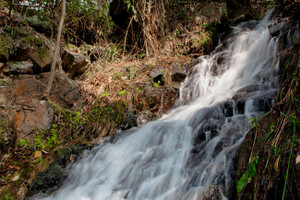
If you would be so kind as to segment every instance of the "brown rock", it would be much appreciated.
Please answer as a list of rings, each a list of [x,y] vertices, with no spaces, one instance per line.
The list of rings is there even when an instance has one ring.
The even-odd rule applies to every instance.
[[[61,106],[66,107],[70,107],[74,105],[76,101],[80,98],[80,95],[78,91],[78,87],[77,83],[69,78],[68,77],[63,71],[57,71],[54,80],[52,88],[50,95],[51,99],[60,104]],[[44,82],[48,81],[50,73],[42,73],[39,80],[42,82]]]
[[[32,104],[34,107],[29,108],[24,106],[19,110],[13,110],[14,116],[14,122],[15,122],[14,126],[15,130],[17,133],[19,138],[23,138],[29,134],[29,133],[35,129],[39,129],[43,130],[46,129],[50,129],[52,124],[54,113],[53,109],[50,103],[46,101],[42,100],[43,101],[34,100],[33,99]]]
[[[18,105],[24,106],[32,108],[34,105],[32,100],[36,98],[40,98],[44,96],[44,92],[49,79],[50,72],[46,72],[41,74],[37,76],[31,75],[33,76],[20,76],[20,80],[15,81],[16,86],[14,92],[17,106]],[[51,92],[49,97],[54,101],[64,107],[69,107],[73,106],[76,101],[81,97],[78,91],[78,85],[72,80],[68,78],[66,74],[62,71],[55,72],[56,73]]]
[[[25,45],[22,45],[22,39],[21,41],[21,45],[19,45],[18,50],[15,56],[19,61],[25,61],[29,59],[33,62],[36,68],[35,69],[36,72],[43,72],[50,71],[50,69],[52,61],[54,55],[55,43],[43,35],[36,32],[34,34],[25,38],[23,38]],[[61,65],[61,59],[59,55],[57,58],[57,65]],[[33,42],[30,40],[34,40]],[[25,40],[27,39],[28,41]]]
[[[74,78],[79,75],[83,74],[90,62],[85,56],[77,53],[74,53],[69,50],[65,49],[63,56],[62,64],[64,71],[66,71],[67,72],[69,77]]]

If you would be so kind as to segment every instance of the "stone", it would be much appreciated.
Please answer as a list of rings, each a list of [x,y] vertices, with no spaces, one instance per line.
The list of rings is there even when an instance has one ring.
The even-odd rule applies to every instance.
[[[36,15],[32,15],[34,16],[29,16],[25,18],[25,21],[32,27],[36,30],[41,33],[44,33],[50,36],[53,31],[53,26],[55,25],[53,21],[44,17]]]
[[[12,128],[13,125],[12,122],[11,114],[6,113],[6,115],[0,115],[0,157],[2,157],[1,153],[6,153],[8,149],[14,147],[14,146],[16,139],[16,134]]]
[[[35,98],[37,99],[42,98],[44,94],[49,78],[50,72],[45,73],[41,73],[40,75],[20,76],[20,80],[17,80],[14,82],[16,86],[15,87],[14,94],[17,104],[20,105],[30,107],[35,107],[31,100]],[[76,101],[81,97],[78,91],[78,85],[72,80],[62,71],[56,71],[56,72],[52,88],[50,94],[50,98],[61,106],[69,108],[74,105]]]
[[[50,129],[52,124],[54,115],[54,111],[51,105],[48,101],[42,100],[40,101],[36,100],[31,101],[32,101],[30,105],[34,107],[28,107],[24,106],[23,105],[22,110],[18,110],[14,109],[13,112],[15,125],[14,123],[14,128],[18,135],[18,138],[23,138],[27,136],[29,134],[35,129],[43,130],[47,130]]]
[[[52,97],[63,106],[66,107],[70,107],[72,106],[79,100],[80,96],[79,92],[78,91],[78,85],[73,81],[66,76],[66,75],[62,73],[63,74],[57,74],[57,76],[55,78],[55,82],[53,85],[52,90],[50,96]],[[60,86],[64,85],[64,87],[63,88]]]
[[[125,117],[125,118],[122,122],[120,126],[120,128],[122,131],[127,130],[133,127],[137,126],[137,120],[134,112],[128,112]]]
[[[52,61],[54,56],[55,44],[54,42],[50,40],[45,36],[34,31],[33,35],[30,35],[21,39],[20,44],[18,47],[16,54],[13,56],[19,61],[25,61],[29,59],[34,63],[35,68],[35,72],[45,72],[50,71]],[[59,55],[58,54],[57,61],[57,65],[61,65],[61,59]]]
[[[172,81],[179,82],[185,81],[184,80],[186,77],[187,76],[185,67],[184,66],[182,67],[181,68],[177,62],[173,62],[170,66],[172,73]]]
[[[287,26],[289,21],[287,20],[289,19],[283,19],[279,21],[268,26],[268,30],[269,30],[271,36],[274,37],[279,36],[281,31],[285,29]]]
[[[16,62],[12,62],[12,61],[7,63],[7,67],[5,71],[4,69],[4,74],[8,75],[11,74],[32,74],[34,72],[33,68],[34,66],[31,60],[27,60],[27,61]]]
[[[91,150],[92,147],[91,147],[87,145],[77,145],[70,148],[63,148],[55,150],[54,155],[54,159],[46,170],[37,174],[37,175],[32,182],[26,194],[26,199],[31,197],[39,193],[43,193],[50,192],[55,190],[60,186],[62,185],[63,181],[67,178],[68,174],[68,170],[67,167],[70,163],[76,161],[83,153],[84,155],[84,150]],[[74,159],[69,159],[72,157]]]
[[[157,115],[148,110],[144,111],[143,111],[138,114],[137,121],[137,126],[139,127],[145,124],[150,121],[152,121],[157,118]]]
[[[153,68],[148,74],[149,77],[152,78],[154,83],[159,83],[159,85],[164,85],[165,81],[166,71],[163,67],[159,66],[157,66]]]
[[[0,62],[0,73],[4,68],[5,64]]]
[[[65,72],[67,72],[69,77],[74,78],[78,76],[78,75],[82,75],[85,71],[90,63],[90,62],[85,56],[78,53],[74,53],[69,50],[65,49],[65,50],[62,57],[62,65]]]

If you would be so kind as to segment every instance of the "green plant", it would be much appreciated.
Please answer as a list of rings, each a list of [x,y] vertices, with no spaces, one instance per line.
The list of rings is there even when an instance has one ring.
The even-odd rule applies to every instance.
[[[31,141],[29,140],[24,139],[20,139],[18,143],[17,142],[17,146],[22,147],[23,147],[28,144],[29,144],[31,148]]]
[[[130,0],[127,0],[124,2],[127,6],[127,12],[132,12],[133,16],[136,16],[137,12],[133,4]]]
[[[259,159],[258,155],[257,157],[256,155],[249,164],[249,165],[247,169],[240,179],[238,180],[236,188],[237,188],[237,193],[239,194],[243,188],[244,188],[246,184],[251,182],[254,177],[256,173],[256,167],[258,163]]]
[[[154,85],[156,88],[160,86],[160,81],[156,82],[154,82]]]
[[[289,168],[291,160],[291,159],[293,148],[295,141],[296,126],[299,126],[300,124],[300,122],[298,121],[296,116],[295,113],[292,113],[291,115],[287,117],[287,116],[283,114],[292,124],[292,136],[290,148],[290,152],[288,162],[286,173],[285,179],[283,192],[282,196],[282,200],[284,200],[285,193],[286,189],[287,180],[288,178]]]
[[[126,93],[126,90],[122,90],[119,94],[122,96]]]
[[[109,95],[108,91],[104,91],[106,92],[100,96],[102,97],[108,97]]]

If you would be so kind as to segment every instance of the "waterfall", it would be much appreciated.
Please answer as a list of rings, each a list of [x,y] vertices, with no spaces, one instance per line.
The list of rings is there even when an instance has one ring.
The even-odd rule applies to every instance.
[[[270,109],[278,87],[278,61],[276,57],[278,38],[271,38],[267,27],[270,23],[270,11],[261,22],[252,21],[238,25],[225,42],[217,47],[211,55],[200,57],[201,62],[195,66],[180,88],[180,98],[176,103],[176,107],[157,121],[151,122],[139,128],[134,128],[124,132],[116,141],[103,143],[90,151],[86,152],[82,159],[78,161],[71,167],[69,176],[60,189],[50,194],[39,194],[32,199],[81,200],[191,200],[212,199],[212,194],[218,199],[225,199],[234,172],[233,161],[237,150],[249,129],[249,118],[258,117]]]

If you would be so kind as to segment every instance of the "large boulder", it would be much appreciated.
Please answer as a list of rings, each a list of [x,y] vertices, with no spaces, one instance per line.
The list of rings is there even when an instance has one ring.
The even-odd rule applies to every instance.
[[[27,99],[28,101],[25,100],[22,104],[17,106],[18,109],[14,109],[13,111],[14,119],[15,125],[14,123],[14,128],[18,135],[18,138],[24,138],[32,132],[32,131],[37,130],[46,130],[50,129],[52,124],[54,113],[54,111],[51,105],[48,101],[42,100],[37,100]]]
[[[179,82],[180,82],[184,81],[187,75],[188,65],[182,65],[180,68],[180,66],[177,62],[173,62],[170,66],[172,73],[172,81]]]
[[[37,129],[45,130],[51,128],[52,123],[54,115],[54,111],[51,104],[45,100],[41,100],[44,95],[49,78],[51,72],[47,72],[39,75],[20,75],[18,79],[13,82],[14,85],[13,94],[11,105],[11,108],[7,107],[6,109],[10,109],[13,116],[14,126],[13,124],[14,129],[18,134],[19,139],[29,134],[33,131]],[[77,84],[68,78],[64,72],[60,71],[61,72],[56,72],[54,80],[52,89],[50,93],[50,98],[59,105],[64,107],[68,107],[73,106],[80,96]],[[5,99],[6,103],[9,100]]]
[[[77,53],[75,53],[67,49],[65,49],[62,58],[62,66],[65,72],[67,72],[69,77],[74,78],[79,75],[83,74],[84,72],[87,68],[90,63],[90,62],[84,55]]]
[[[21,38],[17,45],[17,50],[14,55],[13,58],[19,61],[27,61],[29,58],[34,64],[35,68],[35,72],[45,72],[50,71],[52,61],[54,56],[55,44],[55,43],[43,35],[31,30],[31,34]],[[59,55],[57,58],[57,65],[61,65],[61,59]]]

